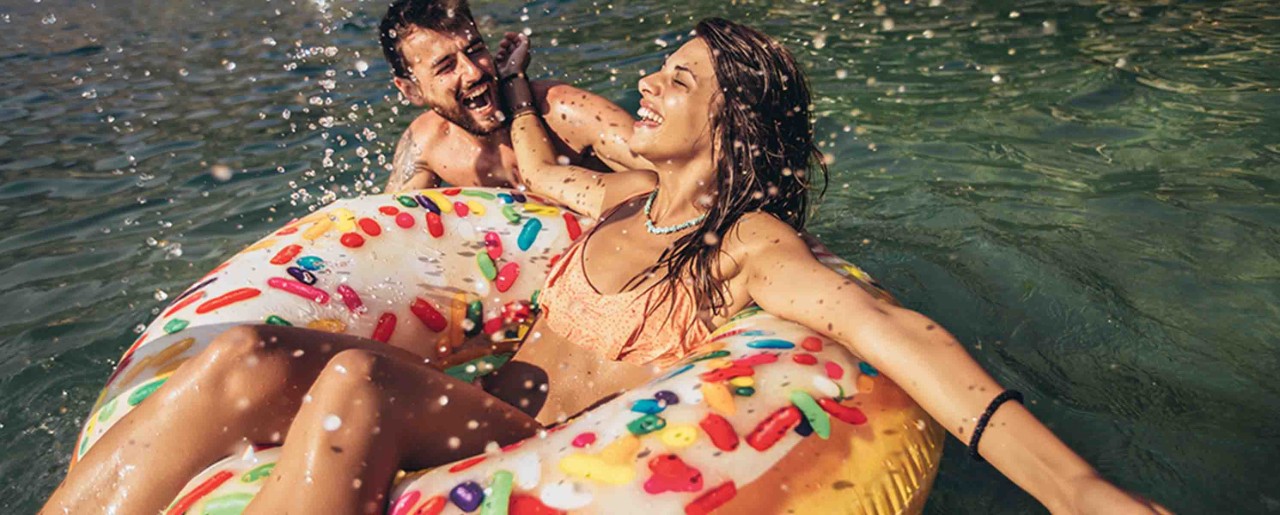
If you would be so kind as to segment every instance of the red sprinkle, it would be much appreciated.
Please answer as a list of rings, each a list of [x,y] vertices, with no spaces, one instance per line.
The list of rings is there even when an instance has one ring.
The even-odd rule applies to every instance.
[[[812,352],[822,352],[823,346],[821,339],[813,336],[810,336],[801,341],[801,347],[806,350]]]
[[[538,498],[527,494],[513,493],[510,498],[509,515],[563,515],[565,512],[551,508],[542,503]]]
[[[400,213],[400,211],[397,207],[391,206],[379,206],[379,212],[385,215],[390,216],[394,216]]]
[[[700,427],[704,430],[711,439],[713,444],[717,448],[724,451],[733,451],[739,446],[739,438],[729,421],[720,415],[714,413],[710,413],[699,423]]]
[[[760,423],[746,438],[747,444],[761,452],[768,450],[775,444],[791,429],[800,423],[802,413],[795,406],[787,406],[776,411]]]
[[[839,365],[833,362],[826,362],[825,365],[825,369],[828,377],[834,380],[838,380],[842,378],[844,374],[843,368]]]
[[[298,231],[298,227],[287,227],[280,230],[275,233],[277,236],[281,236],[293,234]]]
[[[754,370],[748,366],[733,365],[731,366],[706,372],[700,376],[703,381],[708,382],[722,382],[737,377],[754,375]]]
[[[484,322],[483,330],[486,335],[491,335],[500,331],[505,327],[505,324],[501,317],[495,317]]]
[[[472,467],[484,461],[488,457],[481,455],[465,460],[454,465],[448,469],[449,472],[454,473],[462,471]]]
[[[365,310],[362,300],[358,294],[348,285],[343,284],[336,287],[336,291],[343,302],[350,311],[357,314],[363,313]]]
[[[246,287],[234,290],[209,300],[197,307],[196,314],[205,314],[229,305],[253,298],[259,295],[261,291],[255,288]]]
[[[747,331],[749,329],[737,329],[735,330],[729,331],[716,336],[710,340],[712,342],[717,341],[738,335]]]
[[[390,515],[411,515],[410,511],[420,499],[423,495],[418,491],[412,491],[397,499],[390,512]]]
[[[585,432],[576,436],[572,441],[572,445],[577,448],[584,448],[593,444],[596,440],[596,435],[592,432]]]
[[[736,495],[736,488],[734,482],[731,480],[704,494],[697,499],[686,506],[685,511],[686,515],[706,515],[733,499]]]
[[[492,260],[498,260],[504,250],[500,236],[495,232],[487,232],[484,237],[484,241],[487,253]]]
[[[817,358],[811,354],[803,353],[799,353],[792,356],[793,361],[799,364],[806,365],[813,365],[817,363]]]
[[[752,367],[760,365],[774,363],[778,361],[778,355],[769,353],[760,353],[733,361],[733,365],[740,366]]]
[[[408,229],[413,227],[415,223],[413,216],[409,213],[403,212],[396,215],[395,222],[399,227]]]
[[[855,407],[845,406],[829,398],[821,398],[816,400],[821,408],[834,418],[853,425],[860,425],[866,423],[868,419],[862,411]]]
[[[183,299],[176,303],[165,312],[162,316],[167,317],[198,301],[205,296],[205,291],[199,291]]]
[[[447,507],[448,499],[442,495],[438,495],[431,498],[417,509],[412,515],[439,515]]]
[[[466,217],[469,213],[470,209],[465,203],[461,202],[455,202],[454,207],[455,211],[459,217]]]
[[[454,196],[459,194],[463,190],[460,188],[451,188],[445,189],[441,193],[447,196]]]
[[[425,217],[428,231],[433,237],[438,238],[442,236],[444,232],[444,229],[441,217],[437,214],[433,212],[426,212]]]
[[[295,245],[289,245],[281,249],[275,256],[271,258],[269,262],[274,265],[283,265],[288,263],[294,259],[299,254],[302,249],[299,245],[293,244]]]
[[[367,234],[374,237],[379,236],[382,232],[382,227],[378,222],[371,218],[361,218],[358,222],[359,227]]]
[[[398,319],[394,313],[387,312],[382,314],[379,318],[372,335],[372,339],[380,342],[387,343],[393,334]]]
[[[424,299],[416,298],[410,307],[411,312],[425,324],[430,329],[435,332],[440,332],[444,330],[448,324],[447,320],[440,312]]]
[[[510,289],[518,277],[520,272],[519,265],[517,262],[510,262],[502,267],[494,281],[496,287],[499,292],[505,292]]]
[[[581,228],[575,215],[566,211],[563,215],[565,222],[567,231],[570,239],[576,241],[582,232]]]
[[[360,247],[365,243],[365,239],[357,233],[350,232],[342,235],[340,239],[341,244],[349,248],[356,248]]]
[[[220,471],[195,488],[175,504],[168,510],[167,515],[180,515],[184,513],[199,500],[213,491],[223,483],[233,477],[232,473],[228,471]]]

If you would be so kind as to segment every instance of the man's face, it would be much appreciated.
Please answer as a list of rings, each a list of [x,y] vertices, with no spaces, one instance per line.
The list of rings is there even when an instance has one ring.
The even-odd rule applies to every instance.
[[[473,134],[485,135],[501,127],[496,86],[496,69],[491,54],[473,23],[464,28],[444,33],[415,27],[398,45],[413,79],[395,77],[394,81],[397,87],[414,105],[429,107],[446,119]]]

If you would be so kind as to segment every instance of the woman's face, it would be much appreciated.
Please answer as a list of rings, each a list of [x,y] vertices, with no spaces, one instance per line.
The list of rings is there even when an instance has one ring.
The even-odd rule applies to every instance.
[[[714,70],[709,47],[702,38],[693,38],[669,57],[660,70],[641,79],[638,85],[642,99],[630,144],[632,151],[653,162],[690,160],[704,153],[709,156],[711,152],[711,114],[718,106],[719,85]]]

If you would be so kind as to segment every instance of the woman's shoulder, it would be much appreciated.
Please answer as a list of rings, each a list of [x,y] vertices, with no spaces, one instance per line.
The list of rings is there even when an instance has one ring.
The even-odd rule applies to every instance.
[[[797,247],[807,247],[799,231],[773,214],[762,211],[755,211],[743,215],[730,229],[725,239],[725,251],[732,255],[746,258],[773,250]]]

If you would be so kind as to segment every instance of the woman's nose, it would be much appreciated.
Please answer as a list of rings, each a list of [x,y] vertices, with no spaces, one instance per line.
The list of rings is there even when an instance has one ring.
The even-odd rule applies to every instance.
[[[638,86],[639,90],[642,95],[656,96],[661,92],[657,84],[659,82],[655,79],[654,74],[643,76],[639,81]]]

